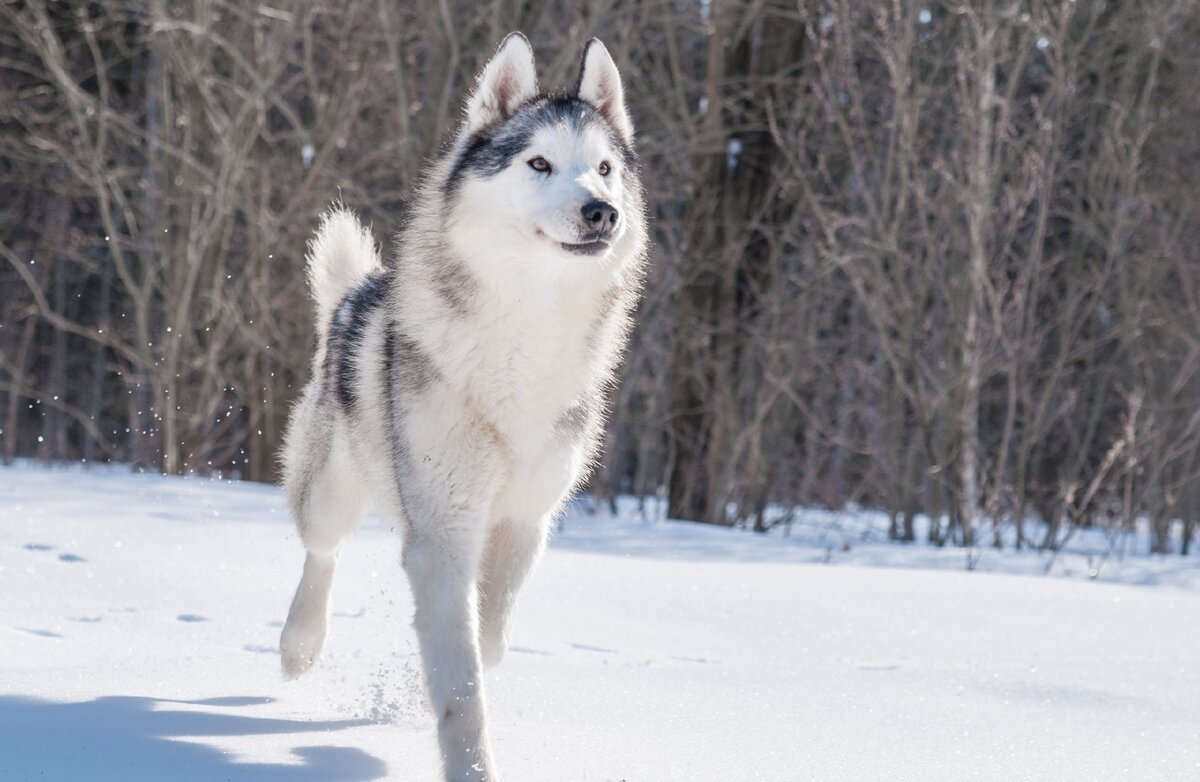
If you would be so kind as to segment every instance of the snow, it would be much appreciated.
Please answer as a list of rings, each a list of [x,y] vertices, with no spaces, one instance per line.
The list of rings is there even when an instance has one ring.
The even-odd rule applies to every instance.
[[[486,680],[496,762],[508,780],[1200,780],[1200,604],[1195,561],[1130,557],[1107,563],[1092,580],[1081,554],[1061,557],[1047,578],[1043,555],[984,552],[975,571],[965,572],[961,550],[895,546],[812,522],[788,539],[684,524],[589,516],[576,508],[522,596],[510,655]],[[301,567],[302,551],[274,487],[86,469],[0,468],[0,779],[132,781],[436,779],[438,764],[432,719],[423,704],[408,590],[398,569],[398,537],[371,519],[344,551],[335,589],[333,631],[324,660],[305,678],[284,684],[278,675],[277,636]]]

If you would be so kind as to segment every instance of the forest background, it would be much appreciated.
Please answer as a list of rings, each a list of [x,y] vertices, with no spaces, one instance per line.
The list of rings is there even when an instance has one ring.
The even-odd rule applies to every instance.
[[[5,1],[0,15],[0,455],[60,460],[117,461],[164,473],[212,473],[271,482],[288,408],[307,378],[314,336],[303,271],[304,246],[322,210],[339,198],[369,221],[384,246],[398,226],[424,162],[439,151],[478,69],[509,30],[522,29],[536,46],[543,85],[569,87],[587,38],[601,36],[621,66],[637,130],[654,236],[651,268],[591,492],[601,501],[621,493],[666,499],[671,517],[765,529],[788,523],[794,507],[876,507],[889,513],[891,538],[947,544],[1058,547],[1082,524],[1120,531],[1147,524],[1152,551],[1188,553],[1200,511],[1200,7],[1190,0],[909,2],[856,0],[723,2],[272,2],[121,0],[106,3]]]

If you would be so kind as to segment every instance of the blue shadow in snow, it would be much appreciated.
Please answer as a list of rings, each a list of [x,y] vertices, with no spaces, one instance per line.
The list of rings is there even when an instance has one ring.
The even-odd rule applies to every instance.
[[[313,722],[162,708],[158,704],[182,703],[191,706],[238,707],[270,703],[270,698],[244,697],[186,701],[127,696],[107,696],[84,702],[62,703],[12,696],[0,697],[0,779],[23,780],[120,782],[211,782],[217,780],[236,782],[364,782],[387,776],[386,763],[359,749],[329,746],[292,747],[298,763],[243,763],[217,749],[194,742],[205,737],[328,732],[368,724],[360,720]]]

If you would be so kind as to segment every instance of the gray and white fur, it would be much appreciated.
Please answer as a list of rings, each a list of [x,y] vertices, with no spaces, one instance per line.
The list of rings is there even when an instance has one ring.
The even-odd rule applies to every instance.
[[[598,449],[606,403],[643,275],[648,234],[630,124],[617,66],[599,40],[587,43],[578,82],[570,93],[550,95],[539,92],[530,42],[515,32],[507,37],[480,75],[455,142],[426,172],[390,264],[383,263],[371,236],[349,211],[337,206],[326,215],[309,249],[309,277],[316,303],[319,336],[312,377],[291,417],[284,455],[286,495],[308,555],[280,642],[284,674],[298,677],[318,660],[328,632],[330,588],[341,543],[372,504],[388,524],[404,531],[402,564],[412,587],[417,635],[448,780],[497,780],[486,729],[482,671],[501,662],[517,593],[544,548],[553,519],[585,478]]]

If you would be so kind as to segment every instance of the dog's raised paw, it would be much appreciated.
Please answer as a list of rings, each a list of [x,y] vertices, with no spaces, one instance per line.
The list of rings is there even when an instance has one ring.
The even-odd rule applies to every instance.
[[[282,648],[281,653],[282,672],[285,679],[290,680],[296,679],[308,671],[316,661],[315,655],[301,650]]]
[[[325,638],[325,632],[320,629],[300,629],[288,623],[281,634],[280,643],[281,664],[284,677],[289,680],[295,679],[307,672],[320,657]]]

